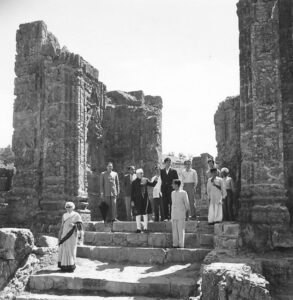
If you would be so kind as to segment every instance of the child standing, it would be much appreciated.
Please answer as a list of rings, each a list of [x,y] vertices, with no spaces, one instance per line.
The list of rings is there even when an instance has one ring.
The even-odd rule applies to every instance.
[[[171,195],[172,203],[171,217],[172,225],[173,247],[176,248],[181,247],[179,248],[184,248],[185,230],[185,223],[186,213],[190,211],[190,207],[187,192],[183,190],[180,190],[181,181],[178,179],[174,179],[172,185],[174,190]]]

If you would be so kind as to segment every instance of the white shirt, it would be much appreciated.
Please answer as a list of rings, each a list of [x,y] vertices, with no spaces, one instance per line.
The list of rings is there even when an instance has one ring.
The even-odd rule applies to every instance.
[[[172,191],[171,197],[172,199],[171,219],[172,220],[186,219],[186,213],[190,208],[187,192],[183,190],[180,190],[176,191]]]
[[[196,170],[195,170],[191,168],[187,171],[187,169],[182,170],[182,178],[183,184],[186,183],[194,183],[195,186],[197,186],[198,180],[198,178]]]
[[[161,178],[159,175],[158,180],[156,185],[153,189],[153,198],[159,198],[161,195]],[[155,176],[152,178],[152,182],[154,181],[157,176]]]
[[[223,201],[221,200],[226,197],[227,194],[226,191],[223,180],[219,177],[215,177],[214,181],[212,183],[212,178],[209,178],[207,184],[207,190],[208,198],[210,199],[210,203],[213,204],[218,204]]]
[[[223,177],[222,179],[226,190],[230,190],[228,189],[232,190],[234,189],[233,182],[232,178],[228,176],[227,177]]]
[[[165,171],[166,169],[166,174],[168,174],[171,167],[167,169],[166,167]]]

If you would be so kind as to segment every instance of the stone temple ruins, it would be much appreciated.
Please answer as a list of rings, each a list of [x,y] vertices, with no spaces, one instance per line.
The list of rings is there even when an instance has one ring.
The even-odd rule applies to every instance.
[[[185,249],[172,248],[171,222],[149,222],[149,234],[136,234],[134,222],[126,222],[123,201],[123,184],[118,206],[120,222],[114,222],[111,229],[103,224],[99,210],[99,177],[108,161],[112,161],[121,179],[130,164],[144,168],[147,177],[154,175],[154,166],[162,161],[162,97],[146,95],[141,91],[107,91],[106,84],[99,80],[99,71],[78,55],[62,47],[43,21],[39,21],[20,25],[16,35],[15,95],[13,123],[14,129],[12,147],[15,157],[14,168],[0,166],[0,299],[86,299],[121,299],[125,296],[147,299],[250,300],[293,299],[293,133],[293,0],[238,0],[239,33],[240,96],[229,97],[220,103],[214,117],[215,131],[218,153],[216,160],[219,167],[228,167],[235,182],[235,203],[236,221],[207,225],[208,200],[206,192],[208,152],[193,158],[193,167],[197,170],[199,181],[196,192],[199,220],[186,222]],[[64,202],[73,200],[85,224],[84,244],[77,248],[77,270],[73,275],[55,273],[57,249],[56,233],[59,229],[61,216],[64,212]]]

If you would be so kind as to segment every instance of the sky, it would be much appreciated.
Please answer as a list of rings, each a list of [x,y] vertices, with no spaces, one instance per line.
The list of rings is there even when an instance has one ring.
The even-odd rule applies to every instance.
[[[49,30],[57,37],[61,46],[65,45],[69,51],[79,54],[100,71],[100,81],[107,85],[107,90],[119,90],[126,91],[143,90],[145,94],[162,96],[163,102],[163,116],[162,133],[163,153],[171,152],[198,155],[205,152],[216,155],[215,131],[213,118],[219,103],[227,97],[239,94],[239,72],[238,21],[236,13],[236,0],[73,0],[0,0],[0,55],[1,59],[0,76],[0,148],[11,144],[13,129],[14,71],[15,50],[16,46],[15,37],[19,24],[40,20],[45,21]]]

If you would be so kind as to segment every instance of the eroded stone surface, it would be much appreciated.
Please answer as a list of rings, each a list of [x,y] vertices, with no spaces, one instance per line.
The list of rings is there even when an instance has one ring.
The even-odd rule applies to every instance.
[[[144,168],[147,176],[153,173],[154,165],[160,161],[161,151],[161,119],[162,99],[157,96],[144,95],[142,91],[128,92],[113,91],[106,94],[106,87],[99,79],[99,72],[79,55],[69,52],[65,47],[61,48],[57,38],[48,31],[45,22],[39,21],[20,25],[16,35],[15,92],[16,97],[14,105],[14,130],[12,147],[15,155],[15,165],[17,172],[14,178],[12,191],[8,196],[8,219],[10,223],[33,226],[39,231],[50,231],[50,226],[60,223],[65,201],[74,201],[86,221],[90,221],[90,214],[86,209],[88,204],[93,213],[94,218],[100,217],[98,206],[99,202],[99,174],[105,169],[107,161],[112,161],[122,180],[127,166],[131,164]],[[118,207],[119,217],[124,218],[122,200],[118,198]]]
[[[138,266],[104,263],[96,261],[92,261],[85,259],[78,259],[77,264],[77,268],[74,274],[58,273],[54,272],[55,268],[48,268],[30,277],[29,285],[31,289],[36,291],[41,290],[77,291],[81,290],[86,291],[100,291],[109,292],[114,295],[119,295],[123,294],[130,295],[161,296],[166,297],[185,298],[190,295],[195,295],[198,268],[197,264],[193,265],[191,264],[167,266],[162,267],[154,266]]]
[[[260,275],[252,272],[250,267],[244,264],[214,263],[203,267],[202,276],[202,300],[223,300],[227,299],[236,300],[261,300],[259,299],[268,300],[272,300],[268,288],[268,282]]]

